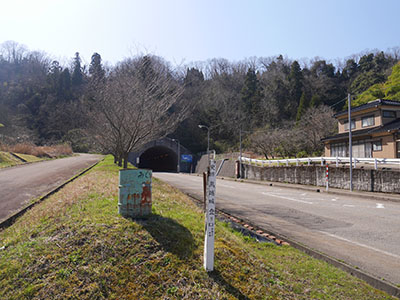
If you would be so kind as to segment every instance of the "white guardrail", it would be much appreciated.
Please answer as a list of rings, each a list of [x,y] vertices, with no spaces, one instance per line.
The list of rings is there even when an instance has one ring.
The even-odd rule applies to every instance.
[[[274,164],[278,166],[282,164],[288,166],[291,164],[296,164],[296,166],[303,164],[311,165],[311,163],[320,163],[322,167],[327,163],[335,163],[337,168],[341,164],[350,164],[350,157],[318,157],[300,158],[290,159],[268,160],[263,160],[247,158],[242,156],[241,161],[242,164],[257,165],[262,167],[271,166]],[[382,164],[386,165],[390,164],[399,165],[400,167],[400,159],[384,158],[352,158],[354,168],[356,169],[357,163],[374,164],[375,169],[378,169],[378,165]],[[238,159],[240,160],[240,156]]]

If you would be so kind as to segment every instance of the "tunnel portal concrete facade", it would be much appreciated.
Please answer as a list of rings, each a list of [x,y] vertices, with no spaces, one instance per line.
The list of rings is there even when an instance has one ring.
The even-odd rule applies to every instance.
[[[139,168],[150,169],[156,172],[177,172],[178,160],[178,143],[169,138],[162,138],[162,139],[153,141],[148,143],[135,152],[130,152],[128,159],[131,164]],[[191,163],[180,161],[180,172],[190,173],[194,169],[196,161],[195,156],[187,149],[180,144],[180,155],[192,155],[193,159]]]

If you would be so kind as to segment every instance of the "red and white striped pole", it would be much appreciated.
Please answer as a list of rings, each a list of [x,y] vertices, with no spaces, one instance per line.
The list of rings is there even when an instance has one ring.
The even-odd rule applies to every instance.
[[[327,163],[326,168],[326,191],[328,191],[329,185],[329,168]]]

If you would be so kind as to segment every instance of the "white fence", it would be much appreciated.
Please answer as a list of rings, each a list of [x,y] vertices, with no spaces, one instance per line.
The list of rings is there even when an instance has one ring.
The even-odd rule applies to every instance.
[[[350,157],[319,157],[299,158],[291,159],[269,160],[263,160],[247,158],[242,156],[241,161],[242,164],[257,165],[263,167],[275,165],[284,165],[289,166],[290,164],[294,164],[297,166],[306,164],[311,166],[311,163],[319,163],[323,166],[327,163],[335,163],[337,167],[341,164],[350,164]],[[378,165],[398,165],[400,168],[400,159],[384,158],[351,158],[355,169],[357,167],[357,163],[369,164],[373,164],[375,169],[378,169]]]

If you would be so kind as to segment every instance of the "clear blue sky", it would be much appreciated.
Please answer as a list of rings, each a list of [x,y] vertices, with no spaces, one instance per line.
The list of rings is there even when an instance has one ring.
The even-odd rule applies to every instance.
[[[103,59],[113,64],[138,52],[149,52],[163,57],[174,64],[202,61],[212,58],[226,58],[230,60],[240,60],[251,56],[266,57],[281,54],[293,59],[320,57],[333,61],[337,58],[344,58],[367,49],[378,49],[383,50],[400,46],[400,0],[394,0],[213,0],[34,0],[0,0],[0,43],[10,40],[26,45],[30,50],[42,50],[56,58],[63,60],[72,58],[75,52],[79,51],[85,62],[89,62],[94,51],[100,53]]]

